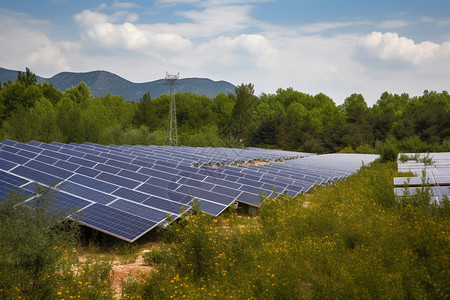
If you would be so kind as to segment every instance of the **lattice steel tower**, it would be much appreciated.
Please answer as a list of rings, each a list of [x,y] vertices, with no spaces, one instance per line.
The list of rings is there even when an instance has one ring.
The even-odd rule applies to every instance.
[[[175,75],[171,75],[167,73],[167,70],[166,72],[166,82],[170,87],[170,96],[169,115],[168,138],[168,145],[173,146],[178,146],[177,133],[176,108],[174,86],[177,79],[179,79],[179,72]]]

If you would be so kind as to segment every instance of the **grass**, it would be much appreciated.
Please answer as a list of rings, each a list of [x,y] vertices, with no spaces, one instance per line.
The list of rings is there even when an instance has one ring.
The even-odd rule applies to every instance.
[[[243,218],[231,213],[224,217],[214,218],[200,213],[171,226],[167,231],[156,258],[155,271],[146,278],[124,287],[124,298],[166,299],[187,297],[191,299],[232,298],[246,299],[363,298],[411,298],[444,299],[449,297],[449,223],[448,202],[441,207],[414,203],[414,198],[404,202],[396,201],[393,191],[393,177],[398,175],[394,162],[386,163],[376,163],[334,186],[319,188],[308,196],[265,201],[255,218]],[[311,203],[306,207],[302,204],[306,201]]]
[[[151,272],[137,278],[128,277],[122,290],[122,299],[170,299],[177,298],[200,299],[273,299],[382,298],[399,299],[403,298],[448,299],[450,294],[449,235],[450,204],[447,198],[441,206],[430,204],[429,195],[424,192],[407,198],[396,199],[393,190],[393,177],[399,176],[395,161],[375,164],[331,186],[319,187],[307,195],[294,198],[284,197],[279,200],[265,200],[255,217],[241,216],[233,209],[216,218],[200,212],[171,224],[164,233],[153,236],[159,243],[150,242],[152,250],[144,253],[144,261],[155,269]],[[146,244],[129,244],[117,241],[107,246],[92,246],[79,251],[72,247],[66,250],[59,246],[53,249],[61,252],[56,256],[50,274],[42,273],[41,285],[48,299],[113,299],[111,270],[115,259],[125,263],[133,262]],[[0,298],[10,299],[30,296],[20,286],[18,281],[4,272],[0,272],[8,282],[0,280]]]

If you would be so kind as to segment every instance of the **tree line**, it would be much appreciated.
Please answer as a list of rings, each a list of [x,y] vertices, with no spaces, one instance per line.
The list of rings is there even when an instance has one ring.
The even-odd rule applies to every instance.
[[[450,151],[450,97],[447,91],[437,92],[425,90],[422,96],[412,97],[405,93],[400,95],[384,92],[373,107],[369,107],[361,94],[353,94],[346,98],[342,105],[336,105],[332,99],[324,94],[310,95],[290,88],[277,90],[274,94],[262,94],[258,97],[254,95],[254,86],[250,83],[237,86],[234,93],[217,95],[212,99],[206,96],[189,93],[176,93],[178,139],[180,144],[189,146],[238,147],[247,146],[293,150],[317,153],[344,152],[374,153],[387,144],[406,152]],[[62,92],[47,83],[38,83],[35,74],[27,68],[25,72],[19,72],[16,82],[9,81],[0,86],[0,138],[26,142],[33,140],[45,142],[81,143],[86,141],[104,144],[150,144],[161,145],[166,143],[169,105],[169,96],[164,94],[152,99],[150,93],[145,93],[138,103],[126,101],[124,97],[108,94],[103,97],[92,97],[88,86],[83,82]]]

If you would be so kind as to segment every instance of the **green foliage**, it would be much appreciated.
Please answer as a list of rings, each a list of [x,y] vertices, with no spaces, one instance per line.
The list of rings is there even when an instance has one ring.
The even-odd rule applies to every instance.
[[[37,79],[35,74],[33,72],[32,73],[28,67],[27,67],[25,72],[23,72],[19,71],[18,74],[17,78],[17,82],[24,84],[25,86],[29,86],[34,85],[37,83]]]
[[[383,143],[379,143],[377,146],[377,151],[380,155],[381,160],[382,162],[391,161],[396,161],[398,156],[399,151],[397,147],[397,143],[395,139],[390,137]]]
[[[258,98],[254,94],[254,85],[242,84],[236,87],[235,94],[219,94],[213,99],[200,95],[189,93],[176,94],[178,133],[180,144],[190,146],[224,146],[231,147],[254,146],[319,153],[337,152],[348,147],[359,153],[373,153],[377,140],[384,145],[390,136],[396,140],[396,148],[402,152],[421,152],[450,151],[450,97],[448,92],[425,92],[422,96],[410,98],[408,94],[397,95],[384,92],[373,107],[368,107],[362,94],[353,94],[346,98],[341,106],[336,106],[332,99],[322,93],[311,95],[296,91],[291,88],[277,90],[276,94],[261,94]],[[61,93],[48,83],[37,83],[35,75],[29,69],[21,73],[17,81],[5,83],[0,90],[0,137],[26,142],[32,139],[42,141],[79,142],[87,141],[105,144],[165,144],[167,139],[169,96],[164,94],[152,99],[149,93],[144,94],[139,103],[129,102],[122,97],[108,94],[103,97],[91,97],[89,88],[84,82]]]
[[[165,262],[165,252],[159,249],[155,248],[148,250],[148,252],[144,252],[143,255],[144,262],[148,265],[152,266],[155,265],[159,265]]]
[[[64,219],[65,215],[57,213],[51,214],[46,210],[51,204],[51,195],[43,188],[38,188],[36,198],[26,206],[22,204],[22,200],[19,194],[13,194],[0,202],[0,298],[7,299],[16,299],[20,298],[33,299],[54,299],[71,298],[110,299],[112,295],[110,283],[111,262],[89,260],[81,263],[77,258],[70,258],[76,253],[75,246],[78,235],[78,227],[75,222]]]
[[[294,198],[284,197],[279,200],[266,200],[262,205],[256,218],[240,217],[232,213],[227,217],[213,218],[203,214],[198,214],[171,226],[167,231],[173,237],[162,244],[160,249],[149,255],[148,259],[156,269],[147,278],[134,282],[124,289],[125,298],[139,297],[147,299],[189,298],[202,299],[226,297],[252,299],[369,298],[426,298],[439,299],[446,298],[450,292],[448,284],[449,252],[447,233],[450,228],[448,204],[441,206],[396,202],[393,190],[393,177],[397,175],[395,162],[376,163],[332,187],[319,188],[312,195]]]

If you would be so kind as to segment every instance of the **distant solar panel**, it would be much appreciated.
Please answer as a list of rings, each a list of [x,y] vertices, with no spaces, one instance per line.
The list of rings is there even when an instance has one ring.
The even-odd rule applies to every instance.
[[[294,196],[309,189],[314,185],[336,180],[359,169],[362,160],[358,157],[359,166],[346,163],[342,166],[333,167],[332,161],[336,161],[336,157],[327,157],[323,160],[315,158],[320,156],[303,153],[251,148],[239,149],[156,146],[102,145],[92,143],[74,144],[66,144],[54,142],[50,144],[33,141],[26,144],[5,140],[0,143],[0,180],[7,187],[13,187],[27,191],[31,197],[37,186],[34,182],[46,185],[54,196],[54,210],[77,210],[68,213],[86,225],[128,241],[133,241],[146,232],[158,225],[165,224],[167,215],[175,220],[183,211],[191,209],[193,200],[197,201],[202,211],[216,216],[236,201],[259,207],[261,200],[260,194],[276,198],[273,189]],[[34,200],[30,198],[26,205],[32,205]],[[247,164],[234,166],[238,162]],[[252,165],[256,160],[259,165]]]

